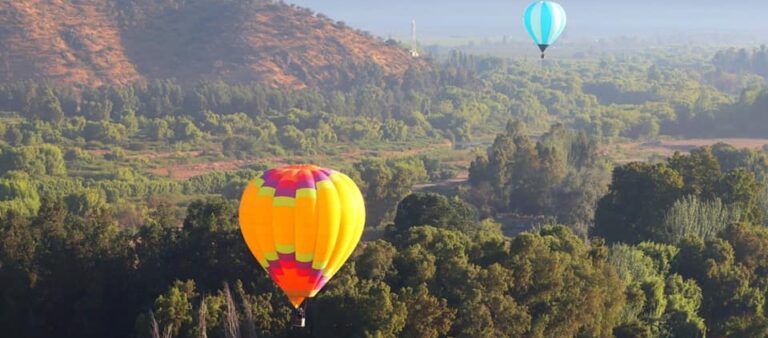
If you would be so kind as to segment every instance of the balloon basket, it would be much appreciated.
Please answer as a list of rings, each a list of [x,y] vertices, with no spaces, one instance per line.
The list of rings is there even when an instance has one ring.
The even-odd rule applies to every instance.
[[[296,328],[305,328],[306,326],[306,318],[294,318],[292,324],[293,327]]]
[[[302,305],[295,309],[292,321],[292,327],[295,328],[305,328],[306,326],[306,310],[307,302],[304,302]]]

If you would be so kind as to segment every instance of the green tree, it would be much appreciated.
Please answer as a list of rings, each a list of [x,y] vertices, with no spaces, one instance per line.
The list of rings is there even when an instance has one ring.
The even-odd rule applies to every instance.
[[[3,176],[0,180],[0,216],[6,215],[12,211],[19,215],[28,216],[35,214],[41,205],[41,199],[30,178],[26,173],[16,172]]]
[[[449,198],[440,194],[418,192],[408,196],[399,203],[394,221],[395,230],[402,232],[413,226],[424,225],[434,225],[464,232],[471,232],[477,220],[473,208],[461,200]]]
[[[705,321],[709,336],[723,337],[740,336],[763,336],[768,333],[768,323],[764,313],[765,299],[760,293],[758,286],[750,282],[750,270],[744,264],[743,258],[749,256],[743,255],[737,258],[734,252],[734,246],[737,242],[731,242],[719,238],[705,243],[700,239],[688,237],[680,245],[680,253],[674,263],[676,269],[684,278],[694,278],[701,287],[703,296],[701,314]],[[747,233],[752,226],[744,225],[737,225],[741,233]],[[732,240],[737,238],[728,238]]]
[[[42,95],[34,98],[30,105],[29,110],[24,113],[30,117],[57,124],[61,122],[64,118],[64,113],[58,99],[50,87],[46,86],[47,87],[42,89]]]
[[[738,210],[734,210],[723,204],[720,199],[716,199],[709,201],[703,201],[695,196],[689,195],[675,202],[665,216],[659,233],[656,238],[660,241],[667,243],[678,243],[684,238],[690,236],[697,236],[705,240],[709,240],[714,238],[732,222],[738,221],[739,217]]]
[[[758,203],[758,185],[753,174],[745,169],[736,169],[727,173],[721,178],[717,184],[717,192],[724,203],[739,211],[741,220],[759,224],[763,223],[764,211],[759,208]]]
[[[169,328],[172,336],[178,336],[180,332],[183,332],[189,329],[193,322],[192,301],[199,296],[195,290],[195,283],[190,280],[186,281],[175,281],[172,287],[164,294],[159,296],[155,301],[155,316],[162,327]]]
[[[379,280],[383,280],[397,272],[393,268],[393,261],[397,252],[394,246],[390,243],[383,240],[379,240],[366,243],[361,255],[356,260],[357,274],[364,279]]]
[[[608,336],[620,320],[620,311],[624,305],[622,282],[610,265],[605,262],[604,258],[592,257],[590,251],[579,238],[573,235],[569,229],[560,226],[547,228],[535,233],[523,233],[512,240],[509,259],[505,264],[512,271],[511,294],[517,302],[529,310],[531,321],[530,336],[555,336],[562,337],[583,334],[594,336]]]
[[[93,141],[98,141],[110,144],[121,144],[127,140],[128,134],[126,127],[121,124],[112,123],[108,121],[102,121],[98,122],[88,122],[85,126],[83,132],[83,136],[86,140]]]
[[[53,145],[46,144],[37,146],[28,146],[11,148],[0,154],[0,173],[12,171],[22,171],[31,175],[39,175],[62,176],[66,174],[66,166],[61,149]]]
[[[446,335],[452,326],[456,311],[448,307],[446,300],[437,298],[433,295],[429,294],[426,285],[422,284],[415,289],[410,288],[406,288],[401,291],[399,297],[404,303],[408,313],[403,331],[402,331],[399,336],[414,337],[436,338]]]
[[[235,209],[231,202],[221,198],[210,198],[206,200],[197,200],[191,203],[187,209],[187,216],[183,223],[186,230],[192,231],[196,230],[210,232],[233,230],[238,228],[235,217],[236,214]]]
[[[174,133],[172,129],[171,130],[167,121],[163,119],[153,119],[150,123],[148,129],[148,133],[151,139],[155,141],[159,141],[170,142],[174,137]]]
[[[719,162],[715,157],[711,148],[707,147],[693,149],[689,155],[683,155],[676,153],[667,161],[670,168],[678,172],[682,177],[684,181],[684,193],[699,196],[706,199],[710,199],[714,197],[717,181],[721,174]]]
[[[70,213],[76,215],[85,216],[89,213],[96,212],[101,212],[107,205],[106,197],[104,195],[103,191],[94,189],[84,189],[84,190],[68,195],[64,199]]]
[[[177,141],[196,143],[200,142],[203,137],[203,132],[190,120],[186,118],[180,118],[176,120],[176,125],[174,134]]]
[[[319,337],[350,337],[354,336],[369,337],[397,337],[402,331],[405,326],[408,311],[405,304],[393,293],[388,285],[381,281],[361,280],[354,275],[354,264],[346,264],[339,274],[328,284],[323,292],[315,299],[315,307],[322,310],[309,314],[313,319],[313,334]]]
[[[682,194],[684,184],[681,176],[675,171],[663,164],[630,163],[614,169],[612,182],[609,188],[608,194],[599,201],[596,213],[593,234],[604,238],[610,242],[638,243],[647,240],[653,239],[658,227],[663,221],[665,213]]]
[[[369,159],[365,158],[353,166],[359,178],[358,184],[363,192],[367,206],[367,226],[377,226],[391,219],[399,202],[410,193],[412,188],[415,184],[427,180],[427,175],[423,161],[416,159],[382,160]]]

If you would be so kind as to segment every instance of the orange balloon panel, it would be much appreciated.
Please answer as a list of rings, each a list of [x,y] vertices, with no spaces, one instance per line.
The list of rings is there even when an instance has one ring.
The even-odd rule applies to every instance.
[[[355,183],[347,176],[339,172],[310,165],[292,165],[269,170],[259,174],[245,189],[240,203],[239,216],[242,234],[251,252],[277,285],[285,292],[294,306],[298,307],[305,298],[314,296],[341,267],[351,254],[362,236],[365,220],[365,211],[363,197]]]

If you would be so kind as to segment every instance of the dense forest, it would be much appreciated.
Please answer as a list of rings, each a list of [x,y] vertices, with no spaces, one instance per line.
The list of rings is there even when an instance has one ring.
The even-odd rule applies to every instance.
[[[754,51],[713,51],[710,58],[658,54],[609,55],[598,61],[563,60],[538,63],[455,54],[429,69],[410,69],[401,77],[388,76],[374,63],[360,69],[352,86],[337,88],[285,90],[268,86],[202,82],[191,86],[168,80],[88,88],[33,81],[0,84],[0,331],[11,337],[768,337],[768,256],[768,152],[720,143],[660,158],[622,161],[606,156],[604,149],[625,142],[646,142],[662,137],[768,137],[768,95],[761,67],[765,48]],[[308,305],[308,330],[290,328],[291,305],[249,254],[238,228],[236,205],[245,184],[270,165],[314,160],[348,173],[360,186],[367,204],[366,236],[348,263]],[[179,166],[230,162],[238,165],[181,178],[173,175]],[[452,186],[439,185],[464,173],[468,180]],[[524,226],[507,224],[511,217],[533,219]],[[425,155],[413,151],[447,145]],[[431,181],[437,189],[416,188]]]
[[[608,192],[599,200],[589,243],[564,225],[549,225],[507,238],[493,219],[480,220],[472,204],[432,192],[407,195],[397,207],[394,220],[379,240],[364,242],[355,257],[309,307],[313,336],[506,337],[531,336],[703,337],[750,337],[768,334],[768,320],[765,316],[765,248],[768,244],[768,231],[764,226],[767,154],[720,145],[674,156],[664,163],[632,163],[616,167]],[[288,302],[261,270],[256,269],[239,233],[234,201],[219,197],[192,201],[180,228],[170,207],[161,203],[136,227],[124,227],[111,214],[109,204],[94,202],[86,193],[58,199],[43,199],[35,215],[26,217],[11,209],[2,217],[2,325],[5,332],[34,337],[59,335],[84,336],[151,336],[154,329],[179,337],[218,336],[290,336]],[[502,165],[511,171],[510,180],[524,179],[528,163],[515,160],[539,156],[529,152],[529,157],[510,156]],[[550,188],[533,186],[533,192],[545,196]]]

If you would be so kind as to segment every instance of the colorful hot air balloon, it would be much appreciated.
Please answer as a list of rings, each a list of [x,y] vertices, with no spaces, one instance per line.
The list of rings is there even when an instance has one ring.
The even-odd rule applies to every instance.
[[[539,47],[542,52],[541,57],[543,60],[545,50],[557,40],[564,30],[566,26],[566,14],[562,6],[557,3],[550,1],[545,0],[535,2],[526,9],[524,16],[524,23],[527,31],[533,40]]]
[[[269,274],[272,279],[285,293],[294,307],[298,308],[306,298],[315,296],[341,267],[351,254],[361,238],[365,221],[365,209],[362,195],[355,183],[347,176],[339,172],[310,165],[292,165],[264,171],[247,185],[240,202],[239,215],[241,230],[248,247],[259,263]]]

